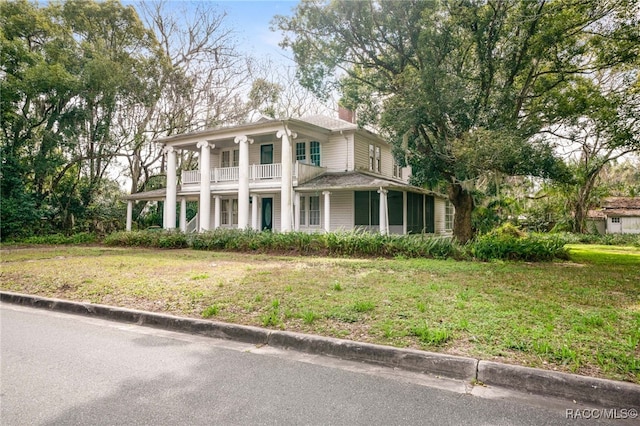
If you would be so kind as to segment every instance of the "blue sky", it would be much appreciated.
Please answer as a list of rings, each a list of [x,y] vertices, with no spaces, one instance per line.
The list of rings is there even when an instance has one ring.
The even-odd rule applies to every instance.
[[[200,3],[208,3],[215,6],[220,11],[226,11],[227,15],[224,20],[225,26],[233,31],[239,47],[241,51],[255,57],[269,57],[277,62],[287,61],[290,56],[278,46],[281,36],[279,32],[273,32],[269,30],[270,22],[275,15],[290,15],[299,0],[202,0],[198,1],[190,0],[169,0],[166,5],[167,10],[175,9],[178,14],[184,9],[194,9]],[[124,3],[136,5],[137,0],[120,0]]]
[[[291,15],[293,9],[299,1],[295,0],[287,0],[281,1],[265,0],[261,1],[251,0],[217,0],[216,3],[227,12],[226,22],[235,32],[241,47],[249,53],[257,55],[270,55],[282,56],[286,53],[277,45],[281,37],[280,32],[273,32],[269,30],[270,22],[274,15]]]

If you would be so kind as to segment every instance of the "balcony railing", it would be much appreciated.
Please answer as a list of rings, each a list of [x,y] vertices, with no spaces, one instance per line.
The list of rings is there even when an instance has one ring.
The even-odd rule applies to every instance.
[[[256,164],[249,166],[249,179],[253,180],[278,179],[282,177],[282,163],[274,163],[272,164]],[[235,182],[239,181],[239,167],[224,167],[222,168],[212,168],[210,172],[210,182],[214,183],[223,182]],[[200,183],[200,170],[195,170],[191,171],[182,171],[182,184],[193,184]],[[294,166],[293,171],[296,178],[296,170]]]

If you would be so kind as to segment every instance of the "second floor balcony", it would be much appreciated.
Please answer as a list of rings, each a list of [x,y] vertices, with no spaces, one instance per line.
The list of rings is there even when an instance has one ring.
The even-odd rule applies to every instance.
[[[282,177],[282,163],[273,163],[271,164],[254,164],[249,166],[249,182],[279,183]],[[210,183],[215,184],[233,184],[239,182],[240,168],[236,166],[234,167],[220,167],[210,169]],[[294,185],[305,182],[325,172],[325,168],[311,165],[299,162],[296,162],[292,170]],[[191,186],[200,184],[200,170],[182,171],[181,181],[183,186]]]

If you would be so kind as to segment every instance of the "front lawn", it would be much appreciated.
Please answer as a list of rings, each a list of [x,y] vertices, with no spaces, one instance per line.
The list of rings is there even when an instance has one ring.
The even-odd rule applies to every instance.
[[[2,269],[0,286],[3,290],[127,307],[186,316],[289,330],[401,347],[409,347],[629,381],[640,384],[640,249],[628,247],[570,245],[571,261],[540,263],[508,262],[477,262],[424,259],[364,259],[265,255],[196,251],[187,249],[167,250],[94,246],[82,247],[4,247],[0,250]]]

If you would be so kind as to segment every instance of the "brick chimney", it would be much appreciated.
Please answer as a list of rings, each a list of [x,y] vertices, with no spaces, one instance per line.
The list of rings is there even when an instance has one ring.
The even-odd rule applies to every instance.
[[[356,120],[356,112],[341,106],[340,105],[338,111],[339,119],[355,124]]]

